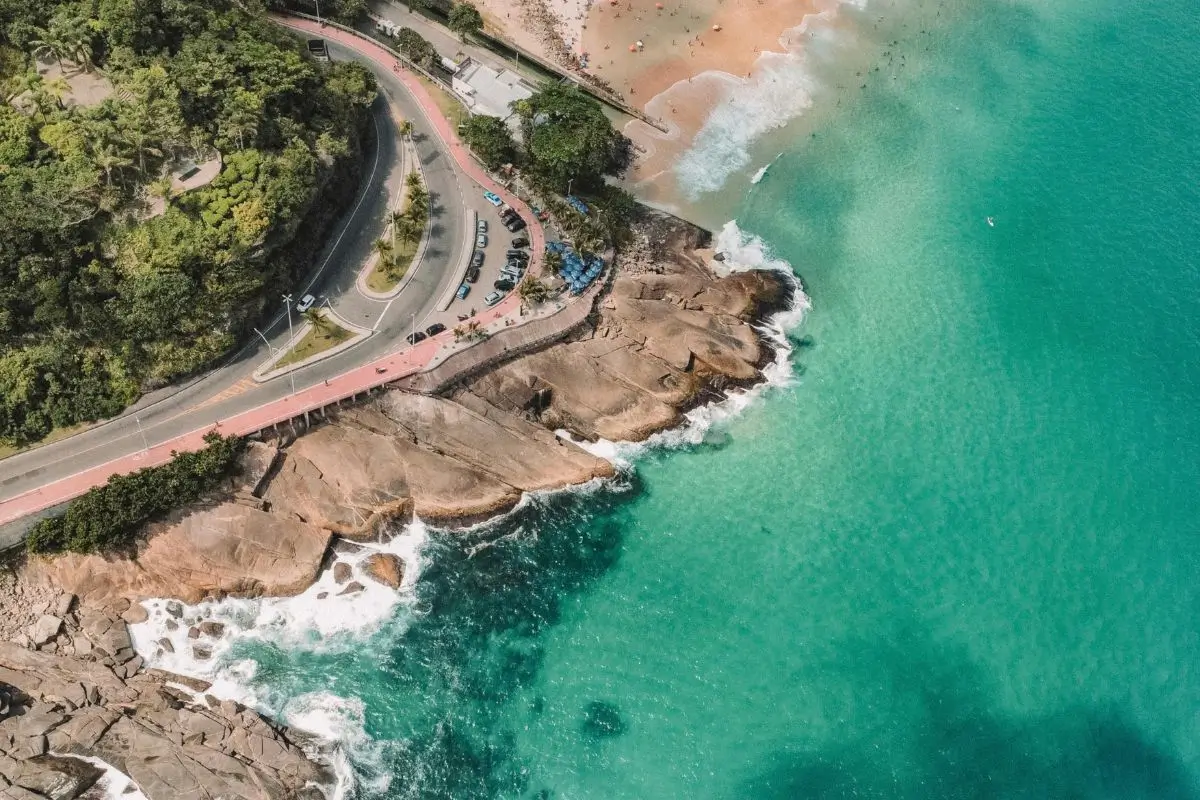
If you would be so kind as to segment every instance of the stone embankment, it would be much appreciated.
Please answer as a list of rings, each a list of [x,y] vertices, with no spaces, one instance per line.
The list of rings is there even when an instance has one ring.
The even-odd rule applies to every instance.
[[[564,487],[613,474],[613,466],[555,433],[561,429],[580,439],[640,440],[679,423],[687,409],[757,381],[772,354],[753,325],[788,301],[789,288],[779,276],[746,272],[718,279],[709,269],[706,233],[659,217],[621,257],[618,276],[594,312],[567,340],[447,384],[435,395],[395,390],[340,415],[290,442],[253,442],[245,453],[242,472],[212,497],[150,526],[133,555],[33,558],[4,575],[0,602],[0,694],[7,693],[0,715],[0,797],[73,798],[97,780],[98,770],[70,755],[100,758],[129,775],[150,799],[219,797],[254,799],[309,798],[330,777],[301,751],[295,733],[273,725],[248,709],[203,695],[208,685],[144,668],[124,626],[147,619],[140,600],[169,596],[190,603],[227,596],[294,595],[308,588],[326,567],[343,595],[364,591],[349,564],[333,555],[334,536],[375,540],[385,519],[412,517],[445,525],[479,520],[514,507],[524,492]],[[168,603],[169,625],[187,625],[193,657],[207,659],[223,631],[216,621],[184,618],[182,606]],[[361,577],[400,590],[406,565],[394,554],[374,553],[360,563]],[[173,651],[170,639],[161,639],[157,647]]]

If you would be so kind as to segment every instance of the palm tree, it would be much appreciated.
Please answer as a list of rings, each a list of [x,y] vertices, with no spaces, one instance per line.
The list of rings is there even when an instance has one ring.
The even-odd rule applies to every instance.
[[[549,287],[541,281],[528,275],[521,283],[519,287],[519,293],[522,299],[536,305],[543,303],[547,299],[549,292]]]
[[[108,142],[93,149],[92,158],[96,166],[104,172],[106,180],[106,185],[111,186],[113,173],[133,165],[132,160],[122,154],[114,143]]]
[[[402,216],[399,223],[394,229],[395,234],[403,244],[413,244],[418,238],[421,231],[421,227],[413,221]]]
[[[123,132],[121,138],[124,143],[128,145],[137,158],[139,172],[145,173],[146,169],[145,160],[146,156],[161,157],[163,153],[145,130],[134,127]]]
[[[400,123],[399,130],[401,137],[406,138],[411,138],[413,131],[413,126],[411,121],[406,119]]]
[[[169,204],[172,195],[173,185],[170,176],[163,176],[149,183],[147,188],[148,194],[153,197],[160,197],[164,202]]]
[[[316,307],[312,307],[303,312],[303,317],[313,328],[318,334],[325,333],[331,330],[333,326],[322,309]]]
[[[374,248],[381,258],[387,257],[392,251],[392,244],[384,239],[380,238],[375,241]]]
[[[72,48],[69,42],[53,26],[46,30],[41,29],[37,30],[37,37],[29,42],[32,47],[32,52],[35,57],[47,55],[54,59],[61,70],[65,71],[63,64],[63,59],[69,59],[72,53]]]

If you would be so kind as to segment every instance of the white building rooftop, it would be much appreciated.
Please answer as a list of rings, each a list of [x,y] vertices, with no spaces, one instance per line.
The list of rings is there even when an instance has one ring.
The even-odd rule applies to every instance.
[[[511,104],[531,97],[533,92],[515,72],[506,69],[499,71],[468,58],[461,65],[452,82],[453,89],[462,97],[473,113],[498,117],[502,119],[509,117],[512,112]]]

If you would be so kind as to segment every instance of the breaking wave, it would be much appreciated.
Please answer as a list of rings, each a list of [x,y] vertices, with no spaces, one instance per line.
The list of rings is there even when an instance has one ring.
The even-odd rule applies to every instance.
[[[866,0],[842,0],[821,11],[806,15],[801,24],[785,32],[779,40],[784,52],[764,52],[758,59],[751,73],[744,78],[723,73],[706,73],[707,77],[721,79],[707,83],[721,88],[722,98],[712,110],[687,150],[674,165],[675,181],[692,202],[704,194],[719,190],[730,176],[749,166],[751,145],[764,135],[787,124],[810,109],[820,84],[812,65],[813,53],[838,52],[845,49],[850,36],[845,28],[834,25],[841,7],[864,8]],[[751,183],[756,183],[766,173],[763,169]]]
[[[384,544],[339,543],[338,559],[350,565],[351,577],[345,584],[336,583],[332,570],[325,570],[311,587],[295,597],[246,599],[230,598],[186,605],[162,599],[146,600],[147,621],[129,626],[134,646],[150,666],[211,681],[207,694],[240,702],[315,736],[324,746],[322,753],[335,771],[336,785],[326,788],[333,800],[352,796],[356,773],[377,775],[368,789],[386,791],[386,772],[369,768],[381,760],[382,744],[374,742],[365,731],[363,702],[323,691],[279,698],[254,680],[260,666],[253,659],[237,657],[237,646],[252,641],[268,642],[283,649],[334,652],[350,650],[385,624],[404,626],[415,614],[412,588],[421,573],[423,548],[428,539],[428,527],[415,520]],[[362,561],[377,551],[399,555],[405,562],[405,576],[399,592],[374,581],[362,574]],[[353,582],[363,586],[360,591],[340,595]],[[358,772],[351,767],[351,760],[361,768]]]

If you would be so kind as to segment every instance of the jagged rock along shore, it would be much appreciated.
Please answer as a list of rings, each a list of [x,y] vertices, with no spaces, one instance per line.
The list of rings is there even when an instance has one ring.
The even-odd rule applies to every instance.
[[[145,668],[142,660],[175,648],[169,639],[158,640],[156,653],[135,654],[125,626],[148,618],[141,600],[173,597],[188,603],[229,596],[290,596],[302,592],[329,568],[342,595],[364,589],[333,546],[335,539],[378,540],[383,521],[414,516],[435,525],[456,526],[485,519],[513,508],[525,492],[560,488],[613,475],[614,465],[575,444],[573,440],[640,440],[681,423],[684,413],[735,388],[756,384],[775,353],[755,325],[788,304],[792,287],[783,275],[753,271],[716,276],[709,233],[674,218],[649,211],[618,258],[616,276],[589,318],[562,341],[439,386],[432,394],[399,387],[340,413],[302,435],[248,444],[240,474],[204,501],[147,526],[133,554],[38,557],[13,565],[0,599],[9,615],[0,647],[0,687],[9,699],[0,772],[8,783],[38,797],[75,797],[101,772],[87,762],[63,762],[68,753],[101,759],[130,776],[151,800],[181,797],[302,798],[332,780],[318,752],[293,733],[234,703],[205,696],[207,684]],[[182,619],[179,606],[167,604],[171,628],[186,626],[192,656],[210,659],[222,625],[213,621]],[[376,553],[363,562],[359,577],[399,591],[404,581],[405,562],[393,554]]]

